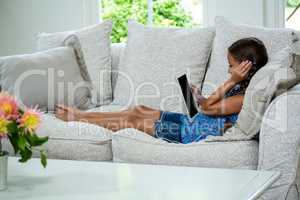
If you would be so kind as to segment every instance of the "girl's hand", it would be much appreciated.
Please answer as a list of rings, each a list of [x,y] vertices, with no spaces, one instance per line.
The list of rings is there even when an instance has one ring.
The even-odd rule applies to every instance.
[[[252,62],[247,60],[248,61],[245,61],[241,62],[238,66],[234,66],[230,69],[231,73],[231,78],[230,78],[234,83],[238,83],[246,79],[249,71],[250,70],[252,66]]]
[[[199,90],[195,85],[191,84],[190,83],[191,90],[192,92],[195,96],[200,94]]]
[[[196,100],[198,105],[202,105],[202,103],[207,99],[201,95],[198,88],[194,85],[191,84],[191,89],[194,96]]]

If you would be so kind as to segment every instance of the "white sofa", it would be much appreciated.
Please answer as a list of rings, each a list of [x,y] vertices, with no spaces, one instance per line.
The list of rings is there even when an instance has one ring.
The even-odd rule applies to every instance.
[[[263,199],[287,199],[294,200],[299,199],[298,186],[300,181],[297,177],[298,160],[300,120],[300,85],[297,85],[285,93],[277,97],[268,108],[265,114],[259,136],[259,139],[247,141],[221,142],[209,142],[205,141],[186,145],[180,144],[173,144],[150,137],[146,134],[134,129],[127,129],[114,133],[106,129],[90,124],[73,122],[67,123],[60,121],[50,114],[43,115],[43,124],[39,131],[39,135],[46,135],[50,136],[49,142],[44,146],[47,150],[49,158],[60,159],[103,161],[128,162],[171,165],[177,165],[201,167],[231,168],[281,171],[281,178],[260,198]],[[112,71],[118,72],[118,64],[124,48],[124,44],[112,44]],[[117,111],[126,108],[120,105],[112,104],[95,108],[89,111]],[[112,86],[115,88],[117,76],[117,72],[112,75]],[[7,146],[8,150],[12,152],[11,146]],[[280,129],[281,125],[286,128]]]

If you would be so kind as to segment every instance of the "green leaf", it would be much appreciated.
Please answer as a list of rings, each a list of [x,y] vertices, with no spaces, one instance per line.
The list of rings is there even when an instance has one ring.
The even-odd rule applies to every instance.
[[[32,153],[31,148],[30,150],[27,146],[25,149],[26,150],[20,150],[21,159],[19,159],[19,162],[23,162],[22,163],[26,162],[32,157]]]
[[[45,169],[47,165],[47,157],[44,151],[42,149],[40,152],[41,161],[41,165],[42,164]]]
[[[39,137],[35,134],[26,134],[26,138],[30,145],[34,147],[43,145],[44,143],[48,141],[49,138],[47,137]]]
[[[12,145],[14,149],[14,153],[17,154],[19,152],[19,148],[17,143],[18,139],[18,135],[14,134],[10,134],[8,137],[10,142]]]
[[[12,145],[14,149],[15,154],[17,154],[19,151],[18,141],[19,139],[19,134],[18,125],[16,121],[12,121],[14,122],[9,123],[7,129],[8,127],[8,133],[9,133],[8,135],[10,142]]]
[[[27,141],[26,140],[25,136],[19,136],[18,140],[17,138],[17,143],[18,147],[20,150],[21,151],[25,151]]]
[[[16,121],[12,121],[14,122],[9,123],[7,129],[8,127],[8,132],[11,134],[17,134],[19,131],[18,125]]]

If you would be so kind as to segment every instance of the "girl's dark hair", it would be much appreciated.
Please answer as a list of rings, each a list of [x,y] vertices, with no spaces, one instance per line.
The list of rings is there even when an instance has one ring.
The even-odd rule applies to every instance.
[[[240,83],[241,89],[244,93],[248,86],[253,75],[268,62],[268,56],[266,48],[263,42],[260,40],[254,37],[251,37],[247,38],[241,39],[233,43],[228,49],[228,51],[233,58],[240,62],[242,62],[248,60],[252,62],[252,67],[250,70],[247,78],[241,82]]]

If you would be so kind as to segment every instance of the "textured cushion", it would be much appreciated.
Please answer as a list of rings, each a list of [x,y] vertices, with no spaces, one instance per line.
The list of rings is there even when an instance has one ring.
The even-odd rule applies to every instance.
[[[91,104],[91,93],[90,88],[91,84],[87,82],[82,78],[81,74],[86,73],[86,67],[81,63],[79,66],[73,48],[67,47],[60,47],[46,51],[32,54],[12,56],[0,58],[1,78],[1,85],[3,90],[15,95],[20,102],[27,106],[33,106],[38,105],[40,109],[53,111],[56,103],[63,104],[77,107],[83,109],[88,108]]]
[[[91,124],[79,122],[64,122],[56,118],[50,114],[43,115],[43,120],[42,125],[38,131],[39,135],[46,135],[50,136],[50,140],[46,145],[47,152],[50,158],[58,159],[79,160],[107,161],[112,159],[111,140],[111,136],[113,132],[107,129]],[[111,112],[118,111],[122,110],[122,106],[114,105],[106,105],[104,106],[98,107],[90,109],[86,112]]]
[[[119,66],[119,73],[116,88],[114,92],[114,103],[122,105],[144,104],[156,108],[173,111],[182,111],[182,96],[177,82],[176,77],[184,73],[190,72],[191,82],[200,87],[204,76],[212,42],[214,37],[214,29],[210,28],[197,28],[193,29],[146,27],[130,20],[128,27],[129,28],[127,45]]]
[[[126,44],[124,43],[113,43],[112,46],[111,50],[112,54],[112,87],[114,91],[116,85],[118,74],[119,69],[119,65],[121,57],[124,53],[124,51]]]
[[[112,160],[111,143],[111,133],[109,130],[90,124],[74,122],[70,122],[66,123],[61,121],[57,119],[53,116],[49,114],[42,116],[43,123],[37,131],[38,135],[45,136],[49,136],[49,140],[43,147],[47,153],[47,157],[51,159],[78,160],[101,161],[107,161]],[[3,148],[11,154],[9,155],[14,155],[13,149],[8,140],[4,140]],[[33,157],[37,157],[41,156],[38,153],[34,153]]]
[[[118,162],[124,162],[143,163],[152,164],[175,165],[205,167],[230,168],[235,168],[256,169],[258,160],[258,143],[255,141],[229,142],[219,143],[207,143],[203,142],[188,144],[179,144],[169,143],[152,137],[135,129],[124,129],[113,135],[112,137],[113,159]]]
[[[48,154],[50,158],[60,159],[83,160],[95,160],[99,161],[104,160],[111,160],[112,156],[111,151],[111,131],[95,125],[79,122],[64,122],[56,118],[53,115],[47,114],[43,116],[42,126],[38,129],[37,133],[40,135],[46,135],[50,137],[49,142],[45,146]]]
[[[262,67],[253,77],[250,82],[245,94],[242,109],[239,114],[238,119],[235,125],[227,131],[225,132],[224,136],[220,137],[210,137],[210,140],[227,140],[234,139],[232,140],[250,139],[256,135],[259,131],[261,126],[261,121],[267,108],[271,101],[273,97],[282,93],[294,85],[299,82],[299,77],[296,73],[292,64],[292,48],[288,47],[289,48],[284,49],[278,53],[283,59],[269,62],[266,66]]]
[[[294,68],[295,72],[296,72],[297,76],[300,76],[300,51],[296,54],[294,54],[293,58],[294,56],[294,66],[293,64]]]
[[[80,122],[64,122],[56,118],[51,114],[44,114],[42,117],[42,122],[41,127],[37,130],[38,135],[45,136],[49,136],[49,140],[44,147],[47,151],[48,158],[56,159],[81,160],[104,161],[112,160],[111,141],[111,136],[112,132],[110,130],[91,124],[84,123]],[[90,112],[104,112],[121,110],[122,106],[112,105],[108,105],[99,107],[88,110]],[[13,154],[13,149],[8,141],[4,141],[4,149],[9,151],[12,156]],[[40,154],[35,154],[34,156],[38,157]]]
[[[216,28],[216,36],[214,41],[212,55],[211,54],[210,64],[208,68],[203,87],[202,92],[205,96],[210,94],[229,77],[228,71],[227,50],[230,45],[236,41],[243,38],[248,37],[256,37],[263,41],[267,49],[270,60],[273,60],[275,56],[278,51],[283,49],[288,46],[292,45],[294,38],[292,32],[294,31],[287,29],[271,29],[256,27],[245,25],[232,24],[223,17],[217,17],[215,22]]]
[[[112,100],[111,75],[111,60],[110,37],[111,29],[112,25],[111,21],[105,21],[99,24],[79,30],[66,32],[54,33],[43,33],[38,36],[37,44],[37,48],[39,51],[53,48],[61,46],[69,42],[74,43],[74,41],[68,41],[70,35],[75,35],[78,39],[80,43],[89,74],[95,89],[93,96],[96,105],[100,105],[109,104]]]
[[[295,60],[295,69],[298,75],[299,73],[300,75],[300,32],[299,30],[296,34],[297,39],[296,40],[295,44],[294,45],[293,51],[295,58],[294,56]]]
[[[295,31],[296,38],[297,42],[295,46],[296,46],[296,48],[300,53],[300,31]]]

